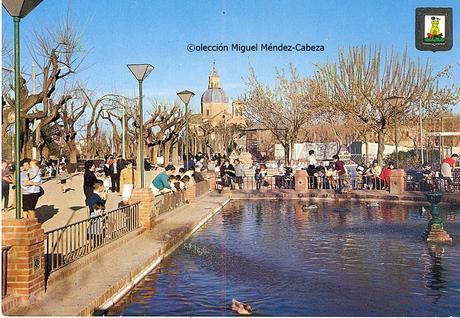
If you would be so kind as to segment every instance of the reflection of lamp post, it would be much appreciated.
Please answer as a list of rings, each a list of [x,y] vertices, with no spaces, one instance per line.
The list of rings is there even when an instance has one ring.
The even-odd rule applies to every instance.
[[[404,100],[404,97],[394,96],[390,96],[392,97],[385,98],[384,101],[388,101],[393,108],[394,110],[394,134],[395,142],[396,162],[396,168],[399,168],[399,158],[398,149],[397,130],[397,121],[396,114],[397,116],[396,107],[398,104],[399,100]]]
[[[178,96],[182,101],[185,105],[185,124],[186,132],[185,130],[186,138],[186,162],[183,166],[188,166],[189,154],[189,136],[188,129],[189,131],[188,122],[188,105],[190,101],[191,98],[195,95],[193,92],[186,90],[177,93]]]
[[[145,187],[144,186],[144,150],[143,127],[143,115],[142,92],[142,83],[145,78],[153,71],[154,67],[149,64],[127,64],[128,67],[138,81],[139,83],[139,115],[140,121],[139,128],[140,126],[139,133],[139,148],[138,161],[137,159],[138,165],[138,170],[140,174],[139,181],[138,182],[141,188]]]
[[[21,194],[20,171],[20,60],[19,25],[21,18],[23,18],[37,6],[43,0],[3,0],[2,3],[5,8],[13,18],[14,22],[14,58],[15,80],[15,159],[15,182],[16,204],[16,218],[21,219]]]

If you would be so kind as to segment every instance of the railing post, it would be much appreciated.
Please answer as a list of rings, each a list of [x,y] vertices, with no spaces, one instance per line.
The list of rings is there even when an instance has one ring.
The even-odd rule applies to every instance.
[[[191,178],[189,183],[185,191],[185,199],[190,203],[191,203],[195,202],[196,198],[196,184],[193,178]]]
[[[390,194],[400,194],[404,193],[405,189],[405,178],[406,174],[404,170],[402,169],[396,169],[391,172],[390,179],[390,186],[389,184],[390,190]]]
[[[129,200],[129,204],[134,204],[139,201],[139,219],[140,225],[144,227],[146,230],[150,230],[153,228],[156,215],[156,212],[154,208],[154,197],[151,189],[147,188],[134,188],[131,196]]]
[[[296,170],[295,173],[295,191],[298,192],[307,192],[308,186],[308,176],[307,171],[303,170]]]
[[[45,289],[44,243],[45,237],[43,229],[37,219],[3,219],[2,224],[2,246],[11,246],[8,257],[7,286],[13,295],[26,302],[33,302]]]

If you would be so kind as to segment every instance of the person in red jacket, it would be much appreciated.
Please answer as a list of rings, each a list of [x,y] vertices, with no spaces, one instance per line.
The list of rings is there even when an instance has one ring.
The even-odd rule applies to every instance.
[[[380,179],[383,180],[384,188],[385,190],[389,190],[390,184],[390,178],[392,171],[394,168],[394,166],[392,162],[389,162],[387,166],[382,171],[380,175]]]

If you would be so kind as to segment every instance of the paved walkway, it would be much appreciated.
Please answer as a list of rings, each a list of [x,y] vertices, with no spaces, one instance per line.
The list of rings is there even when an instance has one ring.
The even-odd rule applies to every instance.
[[[43,185],[45,193],[39,200],[37,206],[37,217],[45,231],[47,231],[86,219],[87,217],[86,207],[84,202],[83,185],[83,174],[80,173],[72,177],[71,181],[67,182],[67,193],[61,193],[61,185],[54,179],[47,180]],[[121,194],[110,192],[107,200],[106,209],[111,210],[117,208],[119,200],[121,202]],[[158,173],[163,170],[159,169],[157,171],[145,171],[145,183],[149,184]],[[11,208],[7,211],[2,213],[4,218],[15,218],[15,209]],[[10,205],[14,198],[14,192],[10,190]]]
[[[136,275],[161,259],[161,255],[176,244],[181,242],[192,231],[222,207],[224,203],[228,201],[228,197],[211,193],[201,197],[198,202],[180,207],[170,212],[161,215],[156,219],[158,223],[153,230],[141,234],[132,238],[122,245],[116,248],[109,246],[103,247],[108,251],[103,256],[74,273],[51,285],[39,301],[30,306],[17,309],[9,315],[48,316],[89,315],[101,306],[114,294],[108,295],[110,290],[114,291],[133,284]],[[124,262],[119,262],[120,258]]]

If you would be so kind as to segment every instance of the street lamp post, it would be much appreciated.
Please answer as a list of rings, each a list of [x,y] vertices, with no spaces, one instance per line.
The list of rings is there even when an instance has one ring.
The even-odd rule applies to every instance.
[[[20,170],[20,45],[19,41],[20,31],[20,20],[23,18],[43,1],[41,0],[3,0],[2,3],[5,8],[13,18],[14,24],[14,58],[15,80],[15,157],[15,170],[16,216],[17,219],[21,219],[21,193]]]
[[[399,145],[397,138],[397,116],[396,107],[398,104],[398,102],[405,99],[404,97],[396,96],[390,96],[392,97],[385,98],[384,101],[388,101],[393,108],[394,110],[394,134],[395,142],[396,162],[396,168],[399,168],[399,162],[398,143]]]
[[[154,67],[150,64],[128,64],[127,66],[138,81],[139,85],[139,115],[140,121],[139,128],[140,126],[139,133],[139,146],[138,161],[137,159],[138,165],[138,170],[140,174],[138,184],[142,189],[144,186],[144,150],[143,127],[143,114],[142,91],[142,83],[145,78],[153,71]]]
[[[189,135],[188,130],[189,132],[188,113],[188,105],[190,101],[191,98],[195,95],[193,92],[186,90],[177,93],[178,96],[182,101],[185,105],[185,126],[186,152],[186,164],[185,162],[183,167],[188,166],[189,156]]]

